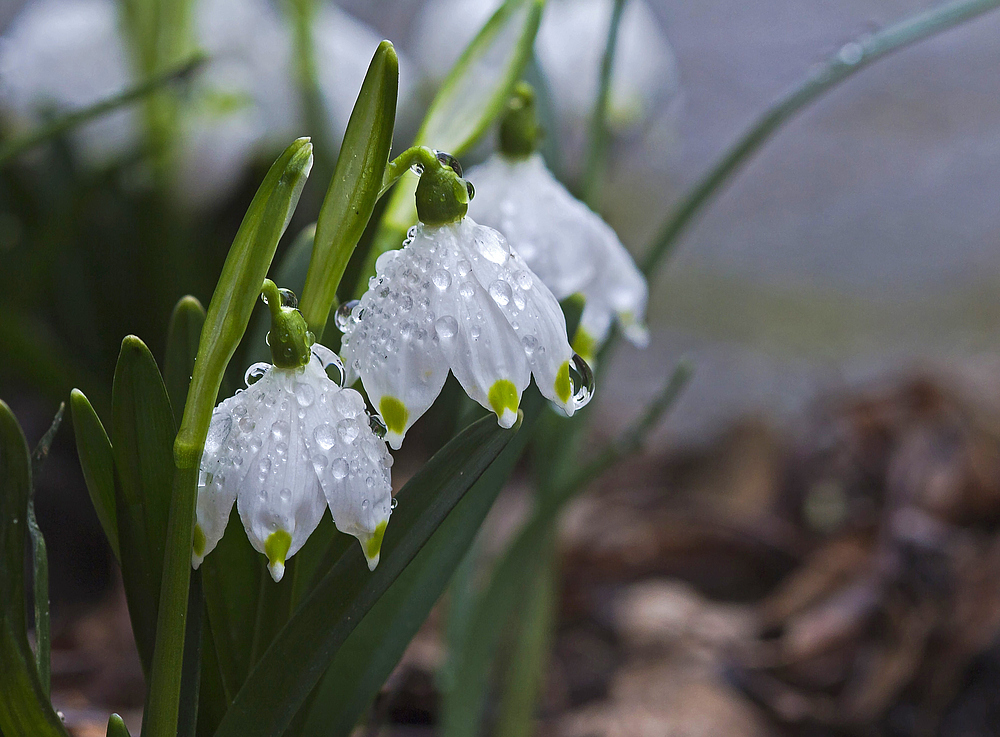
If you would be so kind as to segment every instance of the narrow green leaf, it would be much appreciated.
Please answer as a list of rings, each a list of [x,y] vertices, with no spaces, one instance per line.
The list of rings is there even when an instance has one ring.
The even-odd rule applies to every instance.
[[[87,107],[67,114],[38,129],[0,145],[0,167],[26,151],[72,129],[144,98],[171,83],[188,79],[207,59],[202,55],[197,55],[174,67],[151,77],[146,81]]]
[[[32,452],[32,474],[33,482],[29,497],[26,516],[30,541],[33,573],[33,595],[35,619],[35,644],[36,662],[40,680],[46,697],[50,694],[51,677],[48,557],[45,541],[36,519],[34,503],[38,475],[50,450],[55,436],[61,424],[66,405],[62,402],[52,423]]]
[[[472,146],[499,115],[530,57],[545,0],[506,0],[474,38],[459,58],[433,100],[414,143],[460,156]],[[359,295],[364,292],[378,256],[388,250],[399,248],[409,227],[416,222],[415,193],[417,177],[406,174],[396,186],[381,220],[356,289]]]
[[[106,733],[107,737],[131,737],[126,725],[125,725],[124,721],[117,713],[113,713],[109,719]]]
[[[243,337],[279,241],[292,217],[312,165],[312,149],[308,139],[298,139],[275,161],[251,203],[230,250],[208,309],[182,419],[173,447],[175,470],[171,498],[159,614],[156,629],[156,643],[148,685],[143,737],[175,737],[182,689],[183,657],[191,566],[191,553],[197,492],[198,466],[218,392],[228,364]]]
[[[123,341],[114,377],[112,403],[112,445],[115,464],[116,502],[121,570],[137,647],[145,672],[149,672],[153,652],[173,474],[172,445],[175,433],[175,424],[166,390],[152,354],[139,338],[128,335]]]
[[[202,590],[202,575],[196,570],[190,578],[183,658],[181,696],[179,706],[177,737],[195,737],[200,709],[199,697],[200,693],[204,601]]]
[[[88,491],[99,521],[115,557],[120,561],[114,479],[114,460],[112,446],[104,427],[86,396],[79,389],[72,389],[70,404],[78,455]]]
[[[595,475],[639,449],[650,431],[675,402],[690,378],[692,369],[682,361],[640,418],[626,432],[568,479],[548,490],[538,501],[529,520],[516,535],[494,568],[490,581],[473,608],[466,630],[466,638],[452,655],[454,674],[452,689],[443,700],[441,733],[446,737],[471,737],[479,734],[485,696],[501,630],[509,618],[527,571],[543,556],[546,544],[553,537],[555,522],[564,505],[585,488]]]
[[[316,337],[321,337],[346,266],[372,214],[382,183],[382,178],[391,147],[397,99],[398,77],[398,60],[391,42],[382,41],[375,52],[350,118],[331,182],[318,217],[314,249],[299,308]]]
[[[497,737],[531,737],[535,732],[535,714],[549,656],[555,617],[557,577],[553,534],[530,576],[526,576],[521,591],[522,602],[516,624],[515,638],[506,669],[506,674],[496,731]]]
[[[212,737],[229,704],[223,685],[210,622],[206,608],[203,613],[201,678],[198,700],[197,728],[196,733],[198,737]]]
[[[175,419],[179,423],[181,418],[194,365],[202,329],[205,319],[205,310],[198,299],[188,294],[179,300],[173,311],[169,322],[163,375]]]
[[[413,560],[362,620],[338,651],[317,689],[302,734],[322,734],[333,737],[350,735],[357,721],[368,708],[417,631],[467,555],[487,514],[522,453],[531,433],[528,426],[539,413],[543,401],[537,392],[531,392],[523,401],[524,419],[520,432],[448,515]],[[487,422],[494,419],[490,416],[480,422]]]
[[[368,573],[360,548],[355,544],[330,568],[298,609],[255,667],[220,726],[216,737],[242,737],[248,734],[279,734],[288,726],[345,640],[418,552],[457,504],[517,433],[500,429],[494,417],[488,417],[470,426],[435,455],[399,492],[399,505],[386,532],[382,550],[382,560],[374,572]]]
[[[26,518],[31,487],[31,462],[25,438],[9,407],[0,400],[0,664],[0,732],[7,735],[29,735],[41,737],[66,737],[66,731],[50,704],[38,672],[27,634],[24,558],[26,546]]]

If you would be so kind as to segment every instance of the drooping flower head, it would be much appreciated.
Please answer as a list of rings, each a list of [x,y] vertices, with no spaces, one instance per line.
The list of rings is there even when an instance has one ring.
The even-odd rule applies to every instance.
[[[412,228],[401,249],[381,254],[367,291],[358,302],[342,306],[337,323],[344,333],[341,352],[351,381],[360,376],[369,397],[386,422],[390,446],[398,448],[408,428],[432,405],[451,370],[470,397],[497,415],[501,427],[513,426],[522,393],[533,375],[540,392],[569,416],[589,401],[591,392],[589,368],[572,350],[566,337],[566,322],[557,300],[500,233],[465,216],[469,198],[459,165],[445,153],[423,169],[417,195],[419,224]]]
[[[246,373],[247,388],[218,404],[213,414],[201,464],[194,547],[191,558],[196,569],[223,535],[234,501],[252,546],[268,557],[270,573],[276,582],[282,578],[285,561],[297,552],[319,523],[328,505],[338,530],[358,537],[371,570],[377,565],[383,535],[392,509],[390,470],[392,462],[384,441],[372,430],[363,397],[356,391],[341,386],[327,377],[326,366],[335,365],[343,377],[343,368],[336,354],[321,345],[312,342],[301,316],[272,282],[266,280],[264,293],[273,320],[269,338],[274,364],[254,364]]]
[[[612,321],[616,318],[627,338],[642,347],[649,341],[644,319],[648,293],[646,281],[612,228],[583,203],[573,197],[551,173],[536,150],[538,128],[534,116],[534,95],[529,86],[520,84],[500,125],[500,153],[469,171],[477,186],[477,197],[473,206],[474,214],[479,221],[502,232],[524,260],[559,300],[576,293],[584,295],[585,305],[579,326],[572,347],[589,362],[608,335]]]

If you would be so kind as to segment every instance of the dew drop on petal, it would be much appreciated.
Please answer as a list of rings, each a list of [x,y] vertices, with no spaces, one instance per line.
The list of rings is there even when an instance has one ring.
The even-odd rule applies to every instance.
[[[270,368],[270,364],[261,362],[251,365],[247,370],[244,377],[246,385],[249,387],[264,377]]]
[[[437,269],[432,275],[432,281],[437,288],[441,290],[445,290],[452,284],[452,276],[444,269]]]
[[[572,399],[576,410],[584,407],[592,398],[595,388],[595,382],[592,370],[585,360],[579,355],[574,353],[571,362],[570,377],[574,390]]]
[[[315,442],[324,450],[329,450],[335,443],[335,435],[333,426],[329,423],[324,423],[316,427],[313,434]]]
[[[512,290],[510,285],[505,281],[498,279],[491,283],[489,290],[490,295],[497,304],[501,306],[505,306],[510,302],[512,295]]]
[[[322,472],[326,467],[328,463],[328,459],[325,455],[317,453],[312,458],[312,464],[317,473],[318,474]]]
[[[278,420],[273,423],[271,427],[271,431],[273,436],[276,441],[280,442],[287,438],[290,429],[288,423],[282,420]]]
[[[387,433],[387,426],[380,416],[372,414],[374,415],[369,415],[369,426],[374,435],[380,439],[384,439]]]
[[[493,263],[500,264],[504,264],[509,254],[502,241],[495,238],[484,238],[480,237],[475,240],[477,249],[482,256]]]
[[[367,510],[370,505],[370,503],[368,499],[364,499],[362,503],[362,508],[363,510]],[[368,480],[371,481],[370,477]]]
[[[279,496],[282,501],[287,503],[291,498],[291,491],[289,488],[285,488],[280,491]]]
[[[520,270],[513,276],[518,287],[523,290],[528,290],[532,288],[533,282],[531,275],[526,270]]]
[[[454,337],[458,330],[458,322],[453,316],[447,315],[438,319],[435,323],[435,329],[436,333],[440,338],[445,339]]]
[[[466,282],[460,287],[459,292],[461,296],[465,299],[472,299],[475,294],[475,287],[470,283]]]
[[[475,195],[475,189],[471,181],[466,181],[466,186],[468,198],[470,201],[474,199]]]
[[[472,267],[469,261],[465,259],[462,259],[457,262],[456,267],[458,274],[463,277],[468,275],[471,271]]]
[[[307,407],[313,404],[315,400],[315,391],[313,387],[306,383],[301,382],[296,385],[295,394],[298,404],[302,407]]]
[[[266,475],[269,471],[271,467],[271,460],[268,458],[262,458],[258,465],[258,468],[261,475]]]
[[[340,437],[344,442],[350,444],[356,439],[359,433],[359,428],[357,423],[354,419],[346,418],[337,423],[337,430]]]
[[[330,471],[335,479],[343,479],[348,475],[349,469],[347,461],[343,458],[336,458],[330,465]]]
[[[335,326],[342,332],[346,332],[356,321],[355,317],[352,313],[355,307],[359,304],[359,300],[351,300],[340,305],[335,314]]]
[[[538,339],[533,335],[525,335],[521,342],[526,354],[530,355],[533,354],[538,346]]]

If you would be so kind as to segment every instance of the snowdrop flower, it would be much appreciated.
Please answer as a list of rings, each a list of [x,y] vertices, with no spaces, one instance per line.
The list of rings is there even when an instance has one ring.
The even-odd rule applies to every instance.
[[[329,507],[338,530],[358,537],[370,569],[377,566],[382,539],[392,508],[390,469],[392,462],[384,441],[373,432],[362,396],[355,390],[343,388],[328,377],[324,368],[334,364],[343,373],[343,368],[334,352],[310,341],[303,318],[269,280],[264,291],[273,320],[269,340],[275,365],[255,364],[246,371],[247,388],[218,404],[213,414],[202,459],[192,563],[195,569],[222,538],[234,501],[253,548],[267,556],[270,573],[276,582],[282,578],[285,561],[300,549]]]
[[[512,246],[560,301],[578,292],[586,299],[583,314],[573,342],[574,350],[591,362],[597,349],[606,340],[613,317],[617,319],[626,336],[636,345],[644,346],[649,342],[644,317],[648,294],[646,281],[612,228],[583,203],[575,199],[547,168],[540,154],[532,150],[538,139],[538,128],[534,118],[533,93],[528,85],[520,84],[501,123],[500,152],[468,173],[477,186],[477,196],[472,208],[479,221],[504,233]]]
[[[338,311],[337,324],[344,333],[341,354],[347,366],[349,383],[359,375],[370,399],[388,427],[387,441],[398,449],[408,428],[433,404],[451,370],[470,397],[497,414],[500,426],[508,428],[516,421],[520,397],[533,375],[540,392],[569,416],[589,401],[592,390],[589,368],[572,350],[566,336],[566,323],[557,300],[500,233],[464,217],[468,204],[466,182],[453,170],[436,160],[424,166],[417,192],[418,225],[411,229],[402,249],[381,254],[376,264],[376,273],[359,302],[346,304]]]
[[[612,0],[549,0],[544,11],[534,48],[555,108],[560,146],[567,165],[580,158],[599,85],[600,68],[612,10]],[[612,75],[609,105],[609,123],[613,132],[621,136],[641,135],[648,127],[654,141],[670,137],[680,98],[680,85],[676,57],[653,10],[645,0],[629,0],[622,14]],[[440,84],[466,45],[501,4],[502,0],[430,0],[417,20],[411,39],[412,54],[423,62],[426,75]],[[646,140],[641,146],[647,157],[660,152]]]

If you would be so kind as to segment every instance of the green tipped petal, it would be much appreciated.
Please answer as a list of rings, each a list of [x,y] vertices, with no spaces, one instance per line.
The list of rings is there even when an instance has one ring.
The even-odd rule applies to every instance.
[[[572,385],[569,374],[569,362],[565,361],[560,366],[555,380],[554,387],[556,393],[561,402],[568,403],[572,395]]]
[[[506,379],[500,379],[493,384],[488,393],[488,399],[493,410],[497,414],[501,427],[510,428],[516,420],[519,401],[518,393],[514,383]]]
[[[361,540],[362,548],[370,570],[374,571],[379,562],[381,546],[388,521],[382,520],[377,526],[373,534],[366,540]]]
[[[267,539],[265,545],[265,552],[269,561],[268,567],[272,577],[275,582],[279,582],[283,576],[285,559],[291,544],[291,535],[287,532],[283,530],[279,530],[272,533]]]

